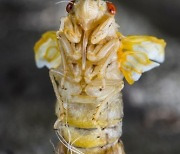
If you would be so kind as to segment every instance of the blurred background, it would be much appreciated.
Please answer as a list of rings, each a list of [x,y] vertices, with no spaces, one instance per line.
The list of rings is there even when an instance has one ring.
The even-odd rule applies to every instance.
[[[50,142],[56,143],[56,137],[53,130],[53,124],[56,118],[54,114],[55,97],[48,74],[48,70],[44,68],[40,70],[36,68],[34,60],[33,45],[40,37],[43,32],[50,30],[57,30],[59,26],[60,17],[65,15],[65,9],[66,3],[56,5],[56,0],[0,0],[0,88],[0,154],[48,154],[53,153],[53,147]],[[140,81],[131,86],[126,83],[125,89],[123,91],[125,114],[123,130],[123,140],[127,154],[180,154],[180,57],[180,0],[114,0],[118,11],[116,17],[117,21],[120,26],[120,30],[124,35],[133,34],[152,35],[165,39],[167,43],[166,54],[166,61],[158,68],[144,74]]]

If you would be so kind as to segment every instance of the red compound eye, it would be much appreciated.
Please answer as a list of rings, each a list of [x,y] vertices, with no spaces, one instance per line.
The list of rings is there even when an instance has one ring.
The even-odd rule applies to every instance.
[[[72,9],[73,9],[74,3],[76,1],[72,0],[71,3],[70,1],[66,7],[66,10],[69,14]]]
[[[116,8],[113,3],[109,2],[105,2],[107,3],[107,8],[110,14],[115,15],[116,13]]]

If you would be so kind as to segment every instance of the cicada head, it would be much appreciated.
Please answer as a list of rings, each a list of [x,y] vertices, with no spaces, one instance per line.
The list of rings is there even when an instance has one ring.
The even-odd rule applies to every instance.
[[[74,0],[70,2],[69,3],[66,8],[67,12],[78,21],[79,24],[85,31],[91,29],[95,26],[97,22],[105,16],[114,16],[116,12],[116,8],[115,7],[111,2],[107,2],[103,0]]]

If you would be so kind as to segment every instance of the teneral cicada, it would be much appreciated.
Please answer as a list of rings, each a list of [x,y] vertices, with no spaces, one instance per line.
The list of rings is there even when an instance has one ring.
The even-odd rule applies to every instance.
[[[116,9],[112,2],[100,0],[74,0],[69,2],[66,8],[68,13],[66,17],[61,18],[61,23],[60,28],[57,32],[51,31],[45,33],[35,46],[35,55],[36,63],[39,68],[46,66],[50,69],[50,76],[57,99],[56,112],[58,118],[54,126],[57,134],[61,142],[57,149],[58,153],[99,154],[124,154],[124,149],[120,139],[122,131],[123,106],[121,93],[124,83],[123,79],[125,78],[129,84],[132,84],[140,78],[143,73],[156,67],[164,61],[164,49],[166,44],[163,40],[148,36],[125,36],[118,32],[118,25],[115,20]]]

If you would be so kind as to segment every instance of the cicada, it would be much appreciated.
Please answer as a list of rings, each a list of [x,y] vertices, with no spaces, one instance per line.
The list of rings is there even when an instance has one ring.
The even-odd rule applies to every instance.
[[[116,9],[112,2],[101,0],[71,0],[66,7],[67,16],[61,18],[60,28],[57,32],[53,31],[46,32],[36,44],[34,48],[37,67],[41,68],[45,66],[49,68],[50,77],[57,99],[56,110],[57,120],[53,126],[58,136],[60,143],[57,148],[57,153],[100,154],[124,154],[124,150],[123,145],[120,139],[122,132],[123,107],[122,96],[121,92],[124,86],[124,78],[131,85],[140,78],[142,74],[160,65],[164,60],[164,51],[166,44],[164,40],[149,36],[125,36],[118,31],[118,25],[115,20]]]

